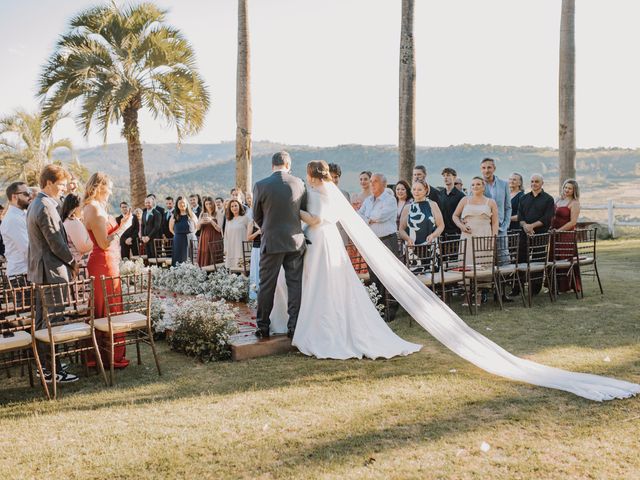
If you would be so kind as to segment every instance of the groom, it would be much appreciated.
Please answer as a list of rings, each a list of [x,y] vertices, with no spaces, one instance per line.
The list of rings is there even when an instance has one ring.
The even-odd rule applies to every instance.
[[[280,268],[284,268],[288,293],[288,337],[293,338],[300,306],[302,289],[303,256],[306,248],[304,235],[301,228],[300,211],[306,209],[307,196],[304,182],[289,173],[291,166],[291,157],[285,150],[272,155],[272,175],[256,183],[253,190],[253,219],[262,230],[257,318],[257,329],[254,334],[260,338],[269,338],[270,315],[273,307],[275,291]]]

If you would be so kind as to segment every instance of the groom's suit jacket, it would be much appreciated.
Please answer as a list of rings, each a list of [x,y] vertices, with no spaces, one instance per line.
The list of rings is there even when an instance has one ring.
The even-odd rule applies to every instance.
[[[301,179],[282,171],[277,171],[256,183],[253,190],[253,212],[254,220],[262,230],[261,243],[261,253],[283,253],[305,250],[305,239],[301,226],[300,211],[307,208],[307,195],[305,186]]]

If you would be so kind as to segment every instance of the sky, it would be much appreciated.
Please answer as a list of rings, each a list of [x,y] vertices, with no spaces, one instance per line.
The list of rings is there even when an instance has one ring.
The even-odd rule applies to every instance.
[[[343,144],[397,145],[398,117],[398,58],[400,31],[401,0],[249,0],[253,111],[253,139],[304,145],[329,146]],[[558,49],[561,0],[416,0],[415,27],[417,76],[416,143],[423,146],[466,144],[530,145],[558,148]],[[576,136],[578,148],[607,147],[640,147],[640,63],[638,59],[640,2],[636,0],[577,0],[576,5]],[[216,143],[235,139],[235,96],[237,37],[237,0],[156,0],[158,5],[170,9],[166,21],[182,31],[195,48],[198,64],[213,99],[202,132],[184,140],[188,143]],[[37,109],[35,94],[38,74],[72,16],[100,0],[0,0],[0,46],[4,67],[0,79],[0,115],[10,114],[16,108]],[[141,118],[141,138],[148,143],[175,142],[175,131],[143,114]],[[70,137],[78,148],[102,144],[102,137],[94,134],[84,139],[71,120],[65,120],[55,130],[56,137]],[[121,142],[120,126],[113,125],[107,142]]]

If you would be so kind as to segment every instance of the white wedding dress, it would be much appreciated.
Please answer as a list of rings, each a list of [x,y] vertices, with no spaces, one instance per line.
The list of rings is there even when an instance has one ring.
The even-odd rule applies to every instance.
[[[314,193],[310,195],[312,207],[316,194],[322,217],[328,219],[318,229],[308,230],[313,243],[327,236],[325,243],[317,246],[323,251],[317,258],[312,245],[305,260],[302,301],[294,342],[302,341],[304,353],[312,354],[316,351],[324,353],[334,345],[364,345],[370,337],[369,329],[378,324],[372,317],[370,325],[363,295],[356,296],[355,282],[350,281],[348,286],[354,289],[348,293],[339,291],[338,285],[345,289],[345,272],[337,267],[346,255],[334,224],[337,219],[371,269],[412,318],[440,342],[459,356],[490,373],[514,380],[569,392],[588,399],[598,401],[627,398],[640,393],[639,384],[591,374],[572,372],[539,364],[513,355],[498,345],[469,327],[461,319],[398,260],[378,239],[333,184],[324,182],[322,195]],[[339,327],[332,320],[332,316],[344,311],[350,313],[343,316],[355,329]],[[322,281],[314,281],[313,277],[321,270]],[[397,338],[394,334],[388,341],[395,344]],[[363,338],[347,338],[354,333]],[[298,338],[298,329],[305,333]],[[375,346],[384,350],[384,346]],[[306,306],[306,301],[313,309]]]
[[[321,185],[317,188],[308,188],[307,212],[321,219],[321,224],[306,228],[306,237],[311,243],[307,248],[304,259],[301,305],[292,344],[303,354],[320,358],[342,359],[367,357],[373,359],[406,355],[419,351],[423,346],[408,342],[397,336],[387,325],[378,312],[353,268],[336,225],[337,217],[331,205],[326,185]],[[286,332],[286,291],[283,272],[281,271],[271,316],[271,332]]]

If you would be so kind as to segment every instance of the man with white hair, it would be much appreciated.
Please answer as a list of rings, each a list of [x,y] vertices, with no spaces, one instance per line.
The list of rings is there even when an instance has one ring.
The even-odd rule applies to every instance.
[[[397,215],[397,205],[395,197],[387,188],[387,180],[384,174],[380,173],[374,173],[371,178],[371,191],[372,195],[366,198],[358,212],[363,219],[367,222],[371,229],[387,248],[393,252],[397,257],[398,254],[398,243],[396,217]],[[385,298],[386,290],[375,274],[370,270],[370,275],[371,281],[375,284],[383,298]],[[393,320],[398,306],[395,302],[388,312],[388,321]]]

